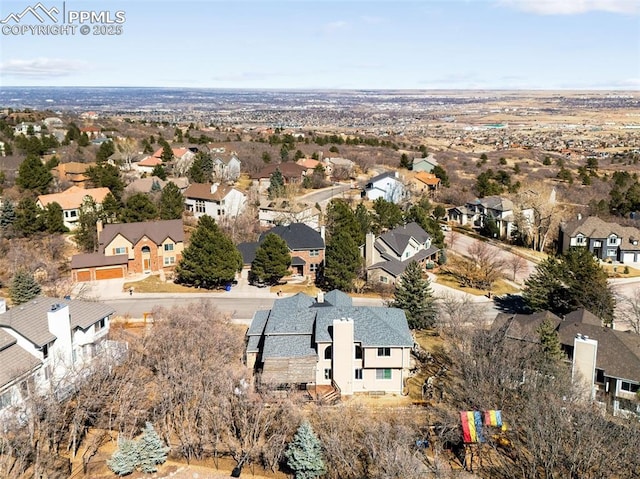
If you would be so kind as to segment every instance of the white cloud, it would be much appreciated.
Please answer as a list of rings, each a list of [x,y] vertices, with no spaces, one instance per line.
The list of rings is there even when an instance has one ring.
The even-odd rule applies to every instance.
[[[36,58],[34,59],[15,59],[0,63],[0,75],[27,77],[48,77],[55,76],[57,77],[71,75],[87,67],[83,62],[78,61],[52,58]]]
[[[637,0],[498,0],[497,5],[518,9],[527,12],[544,15],[566,15],[579,14],[594,11],[600,11],[623,14],[636,14],[640,13],[640,2]]]
[[[323,31],[326,33],[333,33],[333,32],[345,29],[348,25],[349,24],[345,21],[340,20],[328,23],[323,26]]]

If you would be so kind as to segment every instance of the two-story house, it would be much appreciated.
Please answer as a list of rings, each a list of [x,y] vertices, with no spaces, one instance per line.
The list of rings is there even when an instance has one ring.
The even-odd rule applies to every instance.
[[[448,221],[455,222],[461,225],[470,225],[479,228],[483,227],[487,219],[490,218],[494,221],[500,232],[500,237],[509,238],[515,229],[516,215],[516,209],[512,201],[506,198],[498,196],[490,196],[477,199],[462,206],[447,209]],[[534,217],[534,211],[530,208],[519,209],[519,213],[526,222],[532,225]]]
[[[245,268],[249,269],[255,257],[255,252],[267,235],[271,233],[275,234],[284,240],[287,244],[291,257],[291,273],[299,275],[314,278],[321,264],[323,264],[325,256],[325,244],[323,236],[317,231],[303,223],[292,223],[290,224],[277,226],[261,234],[258,242],[241,243],[237,246],[243,257],[243,263]]]
[[[267,165],[258,172],[252,176],[254,186],[257,186],[260,193],[266,192],[270,185],[271,176],[277,169],[282,175],[285,185],[293,184],[301,184],[306,172],[306,168],[293,162],[286,162],[284,163]]]
[[[88,179],[87,172],[91,167],[95,166],[95,163],[67,162],[69,163],[60,163],[51,170],[53,175],[61,182],[68,182],[75,186],[84,188]]]
[[[366,184],[362,196],[366,196],[369,200],[374,201],[379,198],[382,198],[387,201],[397,203],[404,199],[406,195],[405,187],[403,182],[400,177],[398,172],[386,172],[371,178]]]
[[[238,157],[236,152],[231,152],[226,159],[222,154],[218,153],[214,154],[212,159],[213,165],[213,174],[215,178],[225,181],[235,181],[240,177],[241,171],[241,162]]]
[[[417,172],[421,172],[432,173],[435,167],[438,166],[438,162],[433,155],[429,154],[427,157],[421,158],[414,158],[412,162],[412,170]]]
[[[343,397],[359,393],[384,393],[401,394],[410,368],[410,351],[414,344],[404,311],[400,309],[383,307],[353,306],[351,297],[335,289],[327,294],[320,293],[316,299],[302,293],[276,300],[271,310],[262,310],[255,313],[246,337],[246,362],[248,367],[254,370],[263,384],[275,386],[284,384],[302,386],[313,392],[317,386],[333,386]]]
[[[71,263],[73,281],[88,281],[126,277],[127,274],[156,273],[162,270],[169,271],[180,261],[184,247],[184,232],[182,220],[166,220],[160,221],[114,224],[103,225],[100,221],[97,226],[99,242],[98,252],[94,253],[74,255]]]
[[[220,221],[226,218],[232,218],[236,217],[243,212],[247,202],[246,195],[238,189],[225,185],[220,185],[219,183],[207,184],[193,183],[188,187],[184,193],[185,205],[187,211],[193,214],[194,217],[199,218],[204,215],[208,215],[217,221]]]
[[[102,303],[65,299],[42,297],[37,297],[26,303],[6,310],[3,301],[0,307],[0,411],[22,404],[32,392],[44,390],[49,383],[58,394],[63,394],[66,389],[71,386],[77,374],[95,357],[108,350],[111,345],[107,340],[110,319],[114,312],[112,308]]]
[[[560,225],[559,240],[559,251],[564,252],[571,247],[587,247],[599,260],[608,260],[629,263],[640,262],[640,230],[634,227],[622,226],[616,223],[607,222],[595,216],[584,217],[579,214],[576,220],[565,222]]]
[[[40,208],[44,209],[51,203],[57,203],[62,207],[64,224],[69,230],[74,230],[77,226],[79,218],[80,209],[86,198],[92,198],[98,208],[100,208],[105,197],[111,192],[107,187],[93,188],[83,188],[74,185],[63,192],[38,196],[36,203]]]
[[[364,258],[368,281],[380,282],[384,284],[394,284],[403,273],[411,261],[416,261],[424,265],[428,262],[436,261],[439,249],[432,245],[432,237],[417,224],[413,222],[388,231],[376,238],[373,233],[368,233],[365,238],[365,243],[361,248],[361,253]]]
[[[321,213],[314,205],[302,202],[297,202],[286,199],[275,199],[271,200],[267,199],[261,201],[258,211],[258,217],[261,227],[271,227],[275,225],[286,225],[294,223],[304,223],[310,227],[316,229],[319,227]]]

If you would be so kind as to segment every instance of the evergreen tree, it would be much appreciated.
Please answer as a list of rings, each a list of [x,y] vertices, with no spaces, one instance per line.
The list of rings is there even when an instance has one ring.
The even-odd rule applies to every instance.
[[[345,232],[350,235],[358,246],[364,244],[365,237],[365,233],[362,228],[352,209],[346,201],[342,199],[334,199],[328,204],[326,215],[326,220],[327,234],[329,238],[341,231]]]
[[[32,273],[24,269],[21,269],[16,272],[11,281],[9,288],[9,296],[14,304],[15,305],[26,303],[40,294],[41,288],[35,279]]]
[[[286,241],[277,235],[269,232],[265,237],[259,247],[257,248],[255,258],[252,263],[250,272],[251,276],[259,281],[263,281],[269,284],[275,284],[283,277],[288,274],[291,263],[291,256]]]
[[[159,215],[156,207],[149,197],[143,193],[136,193],[127,199],[121,217],[124,222],[128,223],[148,221],[154,219]]]
[[[96,226],[97,221],[104,218],[101,213],[92,197],[86,197],[80,208],[77,225],[74,236],[76,244],[85,252],[96,252],[98,248],[98,238]]]
[[[399,281],[395,286],[394,298],[389,306],[405,310],[410,329],[423,329],[433,327],[436,317],[435,297],[434,298],[429,279],[423,277],[422,267],[415,261],[411,261],[407,266]]]
[[[432,172],[435,176],[441,180],[441,186],[446,187],[450,187],[450,181],[448,175],[446,171],[442,166],[438,165],[436,165],[432,171]]]
[[[270,185],[267,190],[270,199],[278,198],[284,195],[285,191],[284,178],[282,174],[277,167],[276,170],[271,174],[270,179]]]
[[[4,200],[2,205],[2,209],[0,211],[0,228],[6,229],[14,223],[16,219],[16,214],[14,206],[12,202],[8,200]]]
[[[43,219],[42,211],[31,197],[24,197],[18,204],[16,210],[16,217],[14,225],[16,232],[25,236],[30,236],[38,232],[44,231],[45,227]]]
[[[101,164],[106,162],[110,156],[115,153],[115,149],[113,141],[109,140],[102,143],[99,148],[96,154],[96,160],[97,164]]]
[[[158,177],[160,179],[164,181],[168,180],[167,179],[167,173],[163,165],[155,165],[152,171],[152,176]]]
[[[375,213],[374,218],[374,228],[377,233],[380,233],[386,230],[392,229],[403,223],[403,216],[402,211],[398,205],[392,202],[390,202],[381,197],[374,200],[373,207]]]
[[[410,170],[412,169],[413,164],[406,153],[403,153],[401,156],[400,163],[400,167],[403,168]]]
[[[139,461],[139,469],[145,473],[152,473],[157,471],[157,465],[166,462],[169,448],[165,446],[161,439],[150,422],[146,422],[142,437],[139,440],[137,446]]]
[[[558,363],[564,356],[561,347],[561,345],[555,325],[549,318],[545,318],[537,330],[540,341],[540,351],[544,362],[549,363]]]
[[[89,146],[90,143],[89,138],[86,132],[82,132],[78,138],[77,143],[79,147],[84,147]]]
[[[230,283],[234,280],[236,272],[241,271],[243,263],[241,254],[228,236],[221,231],[213,218],[206,215],[201,217],[196,228],[191,237],[189,246],[184,250],[182,259],[176,268],[177,282],[209,289],[219,287]]]
[[[63,208],[56,202],[51,202],[53,203],[48,204],[45,210],[44,219],[46,229],[48,233],[63,233],[68,231],[67,227],[64,224]]]
[[[111,223],[115,222],[119,215],[122,209],[121,203],[109,192],[105,197],[102,203],[101,215],[106,223]]]
[[[158,206],[160,219],[166,220],[182,218],[182,214],[184,210],[184,198],[178,187],[172,182],[168,182],[162,190]]]
[[[20,165],[18,170],[18,174],[16,180],[16,184],[23,190],[28,190],[40,194],[45,194],[47,191],[53,179],[53,176],[40,159],[40,158],[34,155],[28,155]]]
[[[577,247],[569,250],[559,257],[549,257],[537,265],[536,270],[525,282],[523,297],[528,306],[534,310],[548,310],[558,315],[563,315],[582,307],[588,310],[608,323],[612,321],[615,301],[613,293],[607,279],[607,275],[587,248]]]
[[[359,250],[359,246],[354,240],[353,236],[346,230],[340,230],[332,234],[326,246],[325,260],[325,264],[319,276],[319,282],[328,290],[337,289],[348,292],[352,290],[353,286],[353,282],[357,277],[362,264],[362,259]]]
[[[118,438],[118,447],[111,457],[111,458],[106,461],[107,466],[116,474],[120,476],[124,476],[133,473],[140,462],[139,459],[138,446],[136,442],[132,440]]]
[[[170,145],[165,141],[164,140],[162,147],[161,159],[163,162],[167,162],[171,161],[174,157],[173,151]]]
[[[364,203],[360,202],[357,206],[355,210],[354,215],[356,221],[359,226],[360,232],[359,238],[363,238],[368,233],[372,231],[372,217]],[[360,243],[360,244],[364,244],[364,238]]]
[[[272,159],[270,153],[265,151],[265,152],[262,153],[262,159],[265,164],[270,164]]]
[[[295,479],[313,479],[323,475],[326,471],[322,454],[322,450],[321,443],[308,422],[304,421],[298,429],[292,441],[288,446],[284,454],[287,461],[287,465],[294,473]]]
[[[483,236],[490,238],[498,238],[500,235],[500,230],[495,221],[492,217],[487,217],[484,222],[484,223],[479,232]]]
[[[114,165],[106,163],[105,164],[94,166],[88,169],[86,174],[90,181],[94,187],[107,187],[117,200],[121,200],[124,189],[124,184],[120,175],[120,170]]]

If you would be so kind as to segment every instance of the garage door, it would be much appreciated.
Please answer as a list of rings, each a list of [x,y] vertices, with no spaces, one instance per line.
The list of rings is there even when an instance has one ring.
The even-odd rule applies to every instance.
[[[113,268],[109,268],[100,270],[96,270],[96,280],[110,279],[121,278],[123,277],[123,271],[122,267],[117,267]]]
[[[635,262],[635,253],[624,253],[623,258],[623,263],[629,264],[627,263],[630,263]]]
[[[76,274],[76,281],[81,282],[86,281],[90,281],[91,278],[90,271],[77,271]]]

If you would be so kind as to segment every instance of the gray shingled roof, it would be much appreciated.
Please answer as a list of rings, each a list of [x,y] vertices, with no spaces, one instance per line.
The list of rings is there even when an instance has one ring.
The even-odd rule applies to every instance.
[[[47,312],[51,310],[52,306],[57,304],[69,306],[72,330],[77,328],[86,329],[103,318],[116,312],[112,308],[102,303],[43,297],[38,297],[28,302],[10,309],[0,315],[0,327],[10,328],[24,337],[39,348],[57,339],[49,330]]]
[[[391,248],[398,256],[403,253],[412,237],[421,244],[423,244],[432,237],[426,232],[414,221],[403,226],[398,227],[385,233],[378,238],[376,242],[379,240],[383,242]]]
[[[324,249],[325,244],[319,232],[303,223],[293,223],[286,226],[277,226],[264,233],[260,237],[259,242],[261,243],[268,234],[273,233],[284,239],[290,250]]]
[[[430,248],[418,251],[415,255],[403,261],[400,261],[394,258],[384,254],[382,256],[384,261],[379,262],[372,265],[367,268],[369,270],[381,269],[398,278],[405,270],[408,265],[413,261],[421,261],[436,253],[439,249],[437,247],[431,246]]]
[[[621,250],[630,251],[635,251],[640,250],[640,244],[634,246],[629,240],[640,240],[640,230],[634,227],[624,226],[611,222],[607,222],[597,217],[591,216],[584,218],[564,223],[561,230],[570,237],[574,237],[580,234],[586,237],[596,239],[602,239],[606,238],[613,233],[624,241],[619,245]]]
[[[129,240],[132,244],[136,244],[142,237],[146,236],[156,244],[160,244],[169,237],[175,242],[184,242],[184,236],[183,223],[181,219],[176,220],[171,220],[144,222],[107,224],[103,229],[100,235],[100,252],[104,253],[104,247],[108,244],[119,234]]]
[[[0,390],[9,383],[42,364],[40,360],[16,344],[0,349]]]
[[[476,199],[473,204],[480,204],[486,208],[504,212],[513,210],[514,206],[512,201],[506,198],[498,196],[489,196],[484,198]]]
[[[373,177],[367,181],[367,184],[371,184],[384,179],[386,178],[390,178],[397,179],[395,175],[396,175],[396,172],[391,171],[389,172],[385,172]]]
[[[493,331],[506,326],[505,334],[505,338],[532,343],[539,343],[539,338],[538,329],[545,319],[551,320],[556,329],[563,319],[548,311],[540,311],[532,314],[513,314],[513,315],[502,313],[498,314],[492,326]]]
[[[244,265],[250,265],[255,258],[257,249],[260,243],[256,242],[246,242],[244,243],[240,243],[236,246],[240,252],[242,256]]]
[[[322,308],[312,297],[301,292],[291,297],[276,300],[271,311],[257,311],[247,334],[249,339],[247,351],[252,352],[258,351],[261,331],[264,331],[264,344],[262,354],[263,358],[298,357],[316,355],[315,342],[332,342],[330,331],[334,319],[349,318],[354,321],[354,339],[367,347],[413,347],[413,341],[404,312],[398,308],[375,307],[353,307],[351,298],[339,290],[326,293]]]

